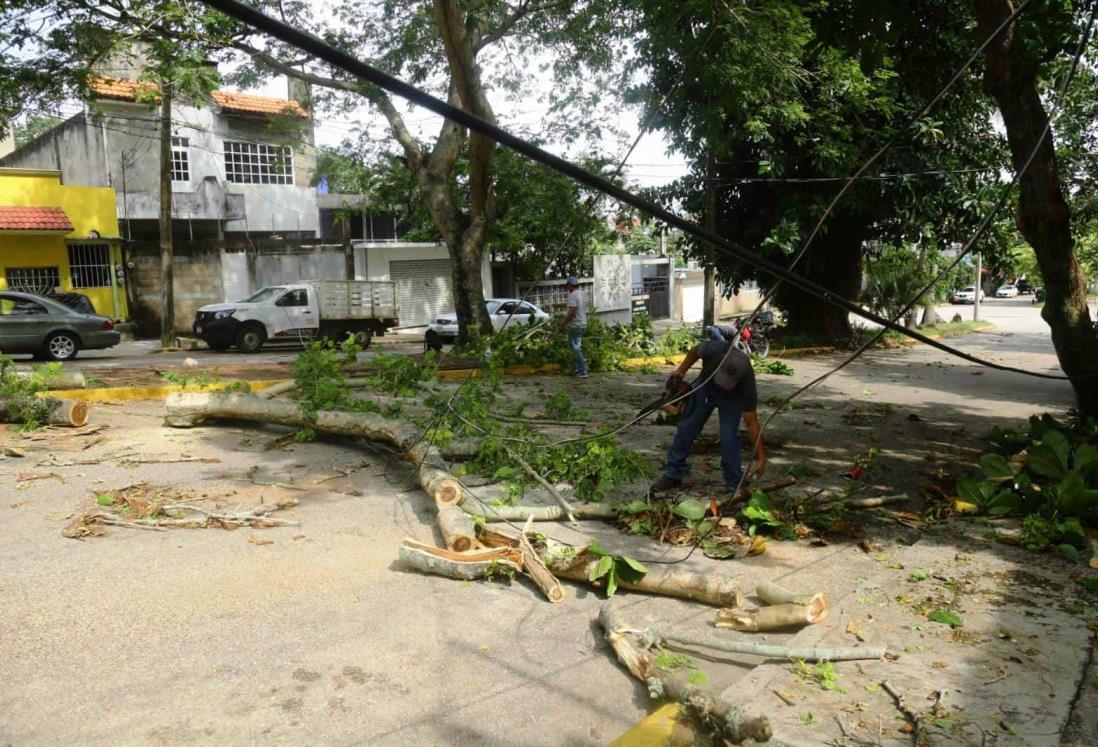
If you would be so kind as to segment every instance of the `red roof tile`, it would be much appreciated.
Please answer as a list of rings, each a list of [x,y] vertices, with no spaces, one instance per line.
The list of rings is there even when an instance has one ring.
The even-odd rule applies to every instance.
[[[304,118],[309,115],[298,102],[293,100],[227,91],[219,90],[211,93],[213,99],[222,110],[234,112],[264,115],[288,114]],[[126,101],[135,101],[139,92],[153,93],[157,91],[156,83],[94,77],[89,80],[90,89],[100,97]]]
[[[89,80],[89,86],[93,92],[102,97],[106,98],[129,101],[135,101],[138,92],[144,92],[150,94],[158,92],[158,86],[150,82],[141,82],[130,80],[114,79],[98,77],[94,77]]]
[[[62,208],[57,207],[0,206],[0,231],[7,230],[27,231],[32,230],[72,232],[74,227]]]
[[[307,113],[297,101],[228,91],[218,91],[212,92],[212,97],[222,110],[259,114],[268,114],[272,115],[285,114],[307,117]]]

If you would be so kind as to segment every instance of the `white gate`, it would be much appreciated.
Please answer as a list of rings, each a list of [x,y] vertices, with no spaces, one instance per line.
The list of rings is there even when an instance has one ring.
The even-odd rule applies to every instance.
[[[397,285],[399,319],[402,327],[425,325],[432,322],[439,314],[454,311],[452,288],[451,264],[449,259],[432,259],[428,260],[392,260],[389,265],[389,276]]]

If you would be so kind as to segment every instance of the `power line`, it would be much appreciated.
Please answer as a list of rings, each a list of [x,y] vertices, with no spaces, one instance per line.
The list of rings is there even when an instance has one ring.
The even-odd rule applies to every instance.
[[[201,0],[204,4],[219,10],[251,27],[269,34],[303,50],[341,70],[448,118],[579,182],[621,201],[695,237],[768,274],[828,303],[962,359],[992,368],[1043,378],[1065,380],[1070,377],[1034,372],[985,360],[940,342],[914,330],[910,330],[843,297],[738,244],[608,180],[526,141],[458,107],[453,106],[328,44],[313,34],[294,28],[236,0]],[[1025,0],[1012,18],[1032,0]]]

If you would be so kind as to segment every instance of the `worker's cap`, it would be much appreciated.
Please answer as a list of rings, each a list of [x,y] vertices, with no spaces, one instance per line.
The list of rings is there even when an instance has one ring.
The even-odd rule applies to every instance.
[[[566,280],[566,286],[571,287],[578,287],[579,281],[576,276],[568,276]]]

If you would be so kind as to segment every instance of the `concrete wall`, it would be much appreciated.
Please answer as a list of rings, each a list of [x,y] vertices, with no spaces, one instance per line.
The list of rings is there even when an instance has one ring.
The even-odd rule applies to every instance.
[[[686,322],[699,322],[703,319],[704,303],[704,272],[700,270],[679,271],[680,277],[676,279],[671,300],[671,318]],[[755,288],[751,290],[742,289],[739,293],[729,297],[717,296],[715,318],[720,319],[745,314],[753,310],[761,298],[760,292]]]
[[[390,280],[389,263],[394,260],[416,260],[449,259],[448,250],[444,244],[403,242],[374,244],[355,242],[355,257],[356,279],[367,280]],[[490,258],[486,252],[482,261],[481,272],[485,298],[493,297],[492,271]]]
[[[179,332],[189,332],[199,306],[225,301],[222,277],[220,248],[213,241],[193,244],[177,243],[174,248],[173,281],[175,312],[173,329]],[[131,289],[135,301],[134,316],[138,322],[142,335],[152,337],[158,334],[160,322],[160,307],[161,277],[159,251],[154,242],[143,242],[129,249],[128,258],[132,266],[129,270]]]

